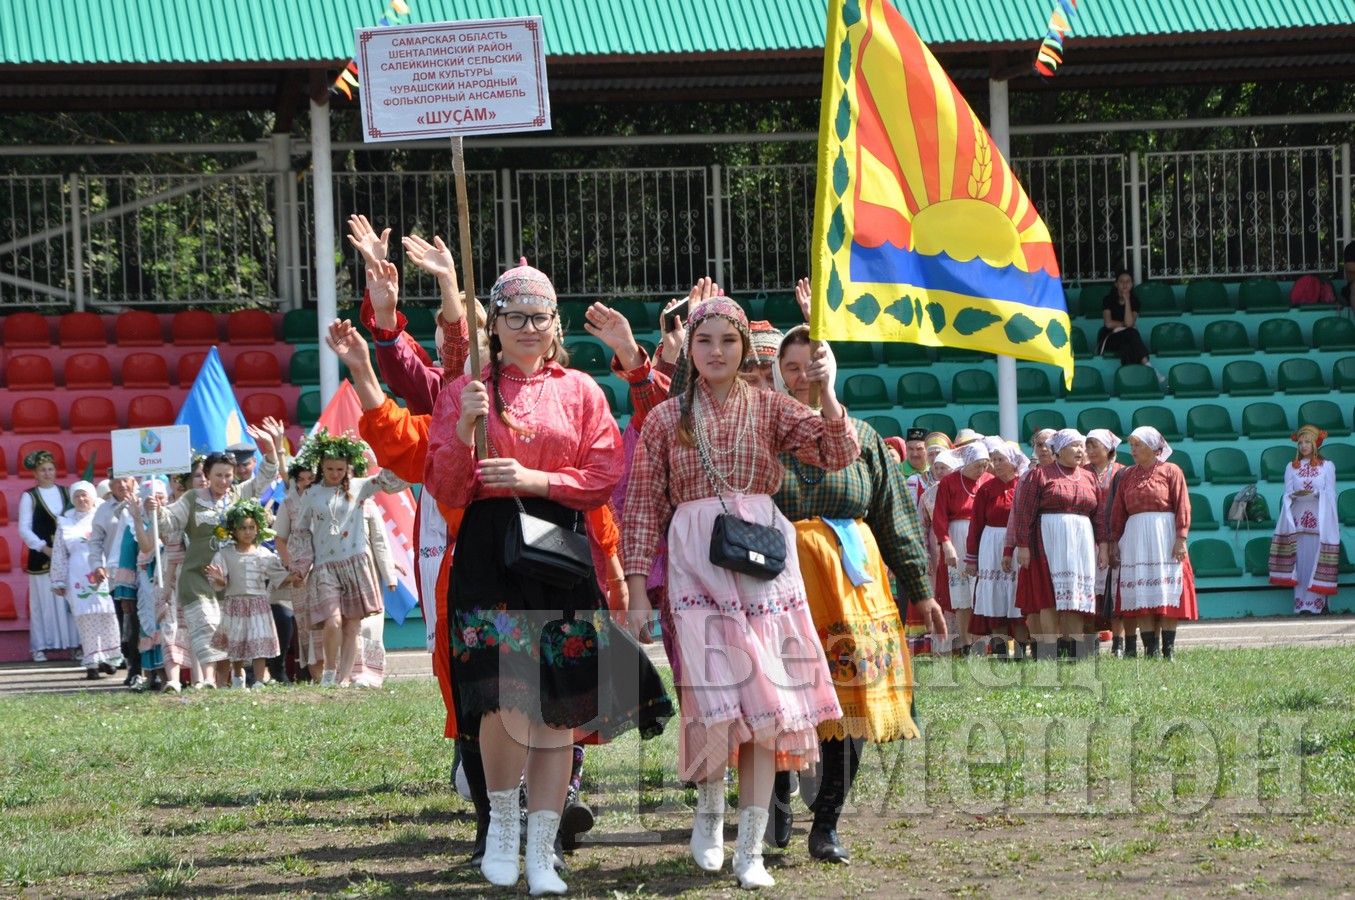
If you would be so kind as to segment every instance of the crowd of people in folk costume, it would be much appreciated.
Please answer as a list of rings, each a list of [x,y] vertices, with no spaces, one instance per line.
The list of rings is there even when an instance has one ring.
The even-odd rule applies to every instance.
[[[865,744],[916,738],[910,646],[923,634],[934,651],[1071,661],[1098,652],[1100,628],[1111,628],[1113,654],[1173,657],[1176,623],[1198,615],[1187,545],[1190,499],[1169,445],[1152,427],[1128,435],[1133,465],[1115,461],[1120,438],[1108,431],[1039,430],[1030,448],[968,431],[885,439],[838,403],[833,354],[801,325],[785,333],[756,321],[707,278],[665,308],[663,341],[650,357],[621,313],[598,302],[587,309],[585,329],[612,351],[611,370],[628,384],[633,414],[622,433],[597,382],[569,366],[555,291],[547,275],[523,261],[496,279],[472,335],[452,256],[440,239],[403,238],[407,258],[439,281],[437,364],[404,330],[397,267],[387,259],[389,235],[352,216],[349,240],[366,261],[367,292],[359,318],[375,345],[377,377],[366,340],[352,322],[332,322],[326,342],[348,368],[363,411],[358,435],[314,434],[291,461],[277,421],[250,430],[264,457],[253,473],[214,453],[168,487],[139,492],[133,479],[114,479],[106,502],[88,482],[59,490],[41,458],[25,527],[37,590],[69,598],[91,678],[127,659],[177,685],[176,671],[194,665],[204,686],[268,682],[294,619],[304,622],[297,653],[321,685],[355,682],[362,622],[381,612],[380,585],[394,581],[369,496],[419,482],[418,579],[460,785],[477,810],[474,862],[492,885],[517,884],[523,865],[532,895],[564,893],[560,857],[593,822],[578,793],[585,747],[634,728],[650,739],[678,716],[678,777],[696,790],[689,852],[702,871],[723,869],[729,768],[737,770],[737,834],[731,869],[745,889],[774,884],[761,859],[764,836],[783,848],[791,840],[790,773],[806,773],[801,792],[813,814],[807,852],[826,863],[850,859],[836,828]],[[1275,546],[1281,572],[1320,595],[1329,548],[1319,543],[1333,493],[1318,434],[1303,430]],[[642,647],[658,639],[673,670],[677,705]],[[164,540],[162,588],[152,590],[150,517]],[[273,516],[257,499],[281,471],[289,490]],[[808,321],[810,286],[802,279],[795,292]],[[482,371],[470,372],[471,339],[478,340]],[[364,478],[369,448],[382,472]]]

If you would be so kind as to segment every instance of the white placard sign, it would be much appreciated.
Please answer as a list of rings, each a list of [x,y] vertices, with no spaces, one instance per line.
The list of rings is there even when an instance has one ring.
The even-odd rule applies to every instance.
[[[551,127],[541,17],[530,17],[359,29],[356,36],[364,142],[377,142],[453,136],[547,130]]]
[[[190,428],[187,424],[138,429],[121,429],[110,432],[112,452],[112,470],[119,476],[138,476],[186,473],[192,468],[192,450]]]

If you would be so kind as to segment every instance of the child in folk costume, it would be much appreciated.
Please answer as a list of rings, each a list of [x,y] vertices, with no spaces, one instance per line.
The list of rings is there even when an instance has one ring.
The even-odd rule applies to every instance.
[[[384,612],[364,617],[359,630],[357,649],[349,680],[355,686],[379,688],[384,681],[386,668],[386,653],[384,643],[384,624],[386,616]],[[381,511],[374,500],[369,498],[364,504],[364,517],[369,538],[369,555],[380,585],[386,591],[392,591],[398,584],[397,572]]]
[[[941,550],[941,564],[936,577],[937,598],[943,609],[954,611],[959,649],[966,653],[973,640],[970,625],[973,608],[973,581],[966,573],[961,563],[966,548],[976,491],[992,476],[987,472],[990,464],[988,449],[981,438],[975,438],[953,451],[961,460],[961,469],[942,478],[938,484],[932,514],[932,529]]]
[[[844,469],[860,454],[857,436],[836,398],[824,347],[814,355],[805,377],[823,390],[821,413],[781,393],[752,389],[738,377],[751,348],[748,319],[733,300],[717,296],[694,307],[688,323],[688,379],[681,396],[662,403],[647,419],[635,454],[623,520],[623,551],[633,621],[648,621],[649,605],[645,589],[653,555],[664,532],[668,537],[668,599],[684,683],[680,685],[683,726],[679,744],[680,777],[697,782],[698,802],[690,846],[699,867],[716,872],[723,866],[724,777],[729,760],[736,755],[740,772],[740,825],[733,870],[744,888],[774,885],[762,862],[762,841],[776,768],[804,769],[819,759],[818,726],[843,715],[807,602],[796,550],[796,531],[771,502],[784,474],[777,454],[789,452],[799,461],[828,470]],[[778,531],[786,549],[780,574],[757,577],[710,563],[715,523],[723,513]],[[722,659],[737,658],[752,669],[741,674],[710,665],[712,647]]]
[[[1316,426],[1304,425],[1290,437],[1298,444],[1295,459],[1285,468],[1284,495],[1270,550],[1270,580],[1272,584],[1293,588],[1295,614],[1320,614],[1326,611],[1328,598],[1336,594],[1340,548],[1340,533],[1336,507],[1335,465],[1321,456],[1319,450],[1328,435]]]
[[[246,682],[245,664],[252,663],[255,688],[267,681],[267,660],[279,654],[278,640],[269,600],[272,588],[282,586],[292,578],[275,553],[258,543],[273,537],[266,510],[254,498],[237,502],[225,514],[216,538],[223,543],[204,572],[209,580],[225,596],[222,620],[213,642],[214,648],[226,654],[232,666],[232,688],[243,688]]]
[[[1006,547],[1006,535],[1016,486],[1029,467],[1029,461],[1017,444],[993,437],[984,439],[989,453],[992,477],[983,482],[975,493],[969,531],[966,540],[965,567],[974,584],[973,630],[977,633],[1002,637],[997,650],[998,657],[1006,656],[1008,648],[1005,634],[1016,638],[1016,658],[1024,658],[1024,645],[1029,637],[1023,618],[1016,604],[1016,573],[1011,562],[1011,552]]]
[[[106,578],[95,577],[98,568],[92,565],[89,546],[96,506],[96,489],[89,481],[80,481],[71,486],[72,509],[61,515],[53,540],[52,587],[54,595],[69,602],[81,642],[82,660],[88,680],[97,680],[104,674],[112,674],[123,661],[118,621]]]
[[[331,435],[323,428],[309,437],[299,452],[299,460],[320,472],[320,480],[307,489],[300,502],[300,513],[288,541],[292,572],[300,579],[308,579],[311,605],[310,628],[323,631],[324,667],[321,686],[349,685],[364,618],[384,611],[381,589],[371,552],[364,502],[378,491],[393,493],[406,489],[408,484],[386,470],[371,478],[363,477],[369,465],[367,444],[348,435]]]
[[[318,683],[322,677],[323,659],[322,633],[310,627],[311,607],[309,588],[303,581],[275,589],[272,600],[273,604],[289,601],[297,628],[297,667],[313,682]],[[273,526],[276,552],[285,565],[291,570],[291,557],[289,546],[293,523],[299,518],[301,498],[317,477],[305,462],[293,461],[287,469],[288,488],[278,507]]]
[[[46,661],[45,650],[62,650],[80,647],[80,639],[66,602],[52,595],[50,568],[54,537],[60,517],[72,507],[67,490],[56,484],[56,465],[51,452],[40,450],[27,455],[22,463],[35,475],[36,485],[23,493],[19,504],[18,533],[28,550],[24,569],[28,576],[28,591],[30,651],[35,662]]]
[[[1177,621],[1198,618],[1193,572],[1189,559],[1187,541],[1191,519],[1191,504],[1182,470],[1165,462],[1173,451],[1156,429],[1145,425],[1132,432],[1129,439],[1135,465],[1126,468],[1118,478],[1110,510],[1108,539],[1112,563],[1118,568],[1116,612],[1141,631],[1147,657],[1157,656],[1160,633],[1162,657],[1172,659]]]

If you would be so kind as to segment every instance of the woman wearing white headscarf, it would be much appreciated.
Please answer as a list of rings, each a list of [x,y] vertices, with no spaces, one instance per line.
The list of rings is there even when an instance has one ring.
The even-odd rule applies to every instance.
[[[97,680],[102,674],[112,674],[123,660],[121,634],[107,579],[91,582],[90,576],[95,567],[90,565],[89,543],[97,501],[95,485],[83,480],[71,485],[70,494],[73,507],[60,517],[53,542],[52,573],[52,592],[69,603],[81,641],[83,663],[88,680]]]
[[[1108,429],[1092,429],[1087,434],[1086,447],[1087,467],[1096,477],[1098,490],[1102,499],[1099,515],[1104,523],[1108,514],[1118,475],[1126,467],[1116,459],[1115,453],[1122,440]],[[1097,616],[1093,628],[1110,628],[1112,635],[1112,655],[1119,657],[1126,655],[1126,645],[1123,619],[1114,614],[1114,592],[1112,588],[1117,574],[1108,566],[1109,553],[1107,548],[1105,566],[1099,556],[1096,576]],[[1136,648],[1136,639],[1131,635],[1130,639]],[[1135,656],[1136,650],[1127,655]]]
[[[962,463],[961,469],[948,475],[939,482],[932,517],[932,529],[941,549],[941,563],[937,575],[936,593],[943,610],[953,610],[956,618],[956,632],[960,650],[967,651],[973,640],[970,628],[974,599],[974,583],[961,565],[968,537],[976,492],[989,478],[989,451],[980,437],[955,450]]]
[[[1119,567],[1117,613],[1138,620],[1147,657],[1157,656],[1160,632],[1162,657],[1172,659],[1177,621],[1198,618],[1193,575],[1186,544],[1191,520],[1190,500],[1181,468],[1165,463],[1173,451],[1157,430],[1144,425],[1131,433],[1129,440],[1135,463],[1121,474],[1111,507],[1109,538],[1112,557]]]
[[[1098,517],[1099,500],[1094,475],[1081,466],[1085,459],[1085,438],[1073,428],[1057,431],[1048,443],[1054,462],[1033,468],[1024,487],[1014,501],[1010,526],[1015,532],[1014,560],[1023,577],[1029,577],[1029,589],[1019,600],[1032,634],[1043,642],[1037,655],[1041,658],[1075,655],[1077,641],[1084,636],[1086,618],[1095,614],[1095,575],[1098,555],[1097,538],[1104,528]],[[1050,639],[1058,639],[1057,647],[1049,647]]]
[[[1017,639],[1016,658],[1024,657],[1024,644],[1028,639],[1028,633],[1015,599],[1017,576],[1010,565],[1003,562],[1011,556],[1005,542],[1015,489],[1019,479],[1028,470],[1029,462],[1017,444],[992,437],[984,439],[989,451],[992,476],[983,483],[975,494],[965,556],[965,570],[975,583],[972,632],[983,635],[1009,635]],[[1005,637],[998,645],[997,656],[1006,658],[1008,647]]]

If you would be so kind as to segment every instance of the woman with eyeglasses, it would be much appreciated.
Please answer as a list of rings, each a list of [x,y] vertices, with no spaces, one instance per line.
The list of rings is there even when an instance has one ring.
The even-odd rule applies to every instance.
[[[492,885],[510,887],[519,879],[519,782],[525,770],[528,799],[526,873],[531,894],[563,894],[568,888],[553,869],[554,846],[572,763],[575,730],[606,728],[611,734],[637,724],[643,736],[659,732],[672,709],[657,673],[641,657],[628,685],[599,684],[607,644],[622,639],[601,614],[605,604],[592,570],[570,586],[553,585],[538,574],[510,565],[504,548],[521,540],[524,516],[582,535],[585,511],[605,504],[623,468],[620,435],[601,388],[587,374],[567,368],[556,295],[548,276],[523,261],[494,282],[488,305],[489,360],[480,377],[462,376],[440,391],[432,416],[424,483],[441,504],[465,511],[457,536],[448,589],[451,667],[458,733],[479,741],[489,802],[489,824],[481,872]],[[483,417],[488,457],[477,461],[474,432]]]

